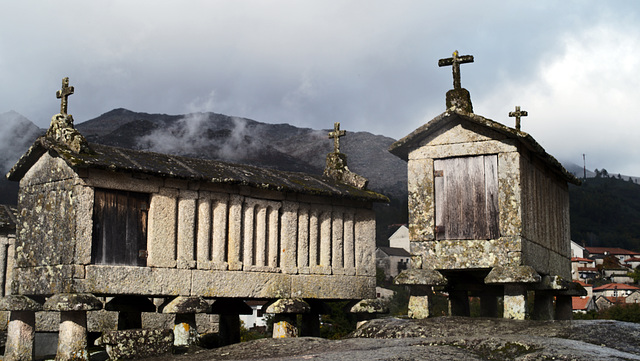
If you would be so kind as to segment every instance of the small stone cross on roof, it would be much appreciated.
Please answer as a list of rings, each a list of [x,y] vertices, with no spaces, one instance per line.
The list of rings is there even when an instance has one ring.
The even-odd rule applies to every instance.
[[[69,87],[69,79],[70,78],[66,77],[62,79],[62,89],[57,91],[56,92],[56,98],[61,99],[61,103],[60,114],[66,115],[68,106],[68,96],[74,93],[74,86]]]
[[[334,126],[334,130],[328,133],[329,139],[333,138],[334,140],[334,153],[340,153],[339,144],[339,138],[346,135],[346,131],[344,130],[340,130],[340,123],[335,121]]]
[[[461,89],[460,70],[460,64],[469,63],[474,62],[474,57],[471,55],[467,55],[459,56],[457,50],[453,52],[453,53],[451,58],[439,59],[438,64],[440,67],[447,66],[452,66],[453,80],[454,89]]]
[[[518,130],[522,129],[521,128],[521,117],[528,116],[528,112],[526,111],[522,111],[520,110],[520,106],[515,106],[515,111],[511,112],[509,112],[509,117],[516,117],[516,121],[515,128]]]

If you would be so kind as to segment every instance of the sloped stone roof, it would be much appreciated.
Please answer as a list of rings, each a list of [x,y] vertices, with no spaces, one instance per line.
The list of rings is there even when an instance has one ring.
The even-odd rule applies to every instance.
[[[389,256],[408,257],[412,256],[411,255],[408,251],[402,248],[394,247],[386,247],[382,246],[377,248]]]
[[[455,107],[451,107],[446,111],[425,124],[418,128],[408,135],[397,141],[390,146],[389,152],[407,161],[409,152],[421,146],[422,141],[449,122],[461,119],[480,125],[503,134],[508,138],[517,140],[555,170],[569,182],[575,184],[581,184],[580,180],[566,170],[554,157],[547,153],[544,149],[532,136],[525,132],[520,131],[476,114],[467,112]]]
[[[212,160],[191,158],[158,153],[120,148],[93,143],[88,144],[92,152],[75,153],[62,144],[44,136],[37,139],[33,145],[22,157],[6,176],[10,180],[19,181],[45,152],[58,156],[74,169],[91,168],[117,172],[141,173],[161,177],[224,184],[248,186],[263,189],[312,195],[337,197],[376,202],[389,202],[388,198],[381,194],[367,190],[363,190],[344,184],[336,182],[326,177],[294,172],[289,172]]]

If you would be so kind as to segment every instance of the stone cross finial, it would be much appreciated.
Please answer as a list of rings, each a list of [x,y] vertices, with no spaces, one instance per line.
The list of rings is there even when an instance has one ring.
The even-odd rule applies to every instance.
[[[346,131],[344,130],[340,130],[340,123],[335,121],[334,126],[334,130],[328,134],[329,138],[333,138],[334,140],[334,153],[340,153],[339,144],[339,138],[346,135]]]
[[[66,77],[62,79],[62,89],[57,91],[56,94],[56,98],[61,99],[61,103],[60,114],[66,115],[67,114],[68,102],[68,96],[74,93],[74,88],[73,86],[69,87],[69,79],[70,78]]]
[[[459,56],[457,49],[453,54],[452,58],[439,59],[438,64],[440,67],[447,66],[452,66],[453,80],[454,89],[461,89],[460,70],[460,64],[469,63],[475,62],[474,61],[473,55],[469,55]]]
[[[522,129],[521,128],[521,117],[528,116],[528,112],[526,111],[522,111],[520,110],[520,106],[515,106],[515,111],[511,112],[509,112],[509,117],[515,117],[516,119],[516,123],[515,128],[518,130]]]

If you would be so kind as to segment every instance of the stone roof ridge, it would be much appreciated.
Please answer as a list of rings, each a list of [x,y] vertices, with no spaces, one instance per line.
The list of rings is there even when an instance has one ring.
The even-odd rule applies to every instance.
[[[529,134],[498,122],[455,106],[452,106],[442,113],[391,145],[388,150],[393,154],[407,161],[410,149],[418,144],[431,133],[445,125],[447,119],[454,117],[459,117],[503,134],[512,139],[516,139],[536,154],[554,168],[569,182],[578,185],[582,182],[574,175],[567,171],[557,159],[546,152],[544,148]]]

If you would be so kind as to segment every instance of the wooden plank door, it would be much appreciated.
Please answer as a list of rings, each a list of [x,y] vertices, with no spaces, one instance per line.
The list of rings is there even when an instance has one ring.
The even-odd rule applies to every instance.
[[[453,240],[468,239],[493,239],[499,237],[498,189],[497,168],[497,155],[481,155],[476,156],[435,159],[434,165],[435,209],[436,239],[449,239]]]
[[[147,212],[149,200],[149,194],[101,189],[94,189],[94,202],[92,248],[92,264],[101,264],[146,266],[147,218]]]

